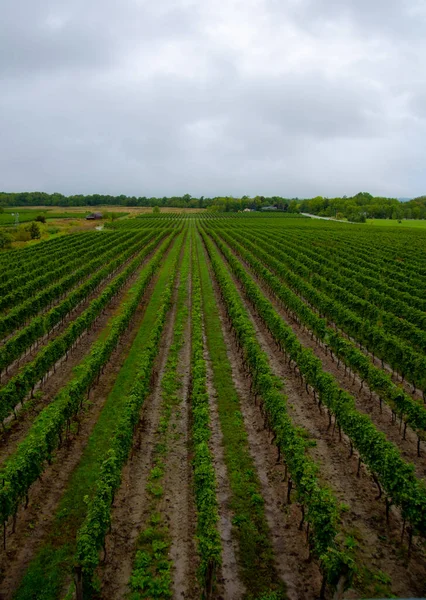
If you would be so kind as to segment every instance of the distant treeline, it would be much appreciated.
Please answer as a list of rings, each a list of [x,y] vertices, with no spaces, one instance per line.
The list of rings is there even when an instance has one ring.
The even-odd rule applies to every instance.
[[[10,193],[0,192],[0,206],[8,207],[13,206],[56,206],[71,207],[109,205],[128,207],[150,207],[207,208],[223,211],[232,212],[249,208],[256,210],[264,206],[274,206],[281,210],[287,211],[291,208],[294,212],[298,212],[297,201],[276,196],[270,197],[258,196],[251,198],[245,195],[241,198],[225,197],[217,197],[211,198],[202,196],[199,198],[186,194],[182,196],[162,197],[128,196],[124,195],[116,196],[98,194],[65,196],[59,193],[48,194],[43,192],[28,192]]]
[[[26,207],[37,206],[60,206],[65,207],[94,206],[153,207],[202,208],[216,211],[233,212],[241,211],[245,209],[258,210],[267,207],[274,207],[281,211],[293,213],[306,212],[318,215],[339,218],[347,218],[353,221],[362,221],[366,218],[383,218],[400,219],[405,218],[422,219],[426,218],[426,195],[403,203],[396,198],[374,197],[370,193],[362,192],[352,197],[326,198],[320,196],[310,199],[288,198],[276,196],[269,197],[261,196],[236,198],[232,197],[192,197],[189,193],[182,196],[162,197],[128,196],[124,195],[116,196],[98,194],[65,196],[59,193],[48,194],[43,192],[26,192],[12,193],[0,192],[0,207],[22,206]]]
[[[346,218],[352,221],[365,221],[366,218],[389,219],[426,219],[426,196],[422,196],[408,201],[400,201],[394,198],[374,197],[370,194],[363,191],[352,197],[332,198],[317,197],[310,199],[302,200],[298,205],[300,212],[305,212],[322,216],[340,218]]]

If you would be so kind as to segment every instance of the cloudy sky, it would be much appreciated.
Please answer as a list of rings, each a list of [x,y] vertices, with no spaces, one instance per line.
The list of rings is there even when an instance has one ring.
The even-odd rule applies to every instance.
[[[361,191],[394,196],[426,195],[426,0],[37,0],[3,0],[0,24],[0,191],[37,190],[66,193],[102,193],[158,196],[189,193],[195,196],[276,194],[285,196],[348,195]]]

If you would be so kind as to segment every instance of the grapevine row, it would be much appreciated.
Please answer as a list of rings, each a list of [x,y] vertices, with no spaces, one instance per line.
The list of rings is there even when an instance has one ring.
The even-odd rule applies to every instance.
[[[312,250],[300,244],[300,239],[291,240],[291,236],[286,236],[285,241],[271,231],[267,238],[270,242],[279,244],[280,249],[294,256],[306,266],[310,267],[311,273],[320,275],[334,282],[341,287],[350,289],[352,293],[384,310],[392,313],[409,321],[422,329],[426,329],[426,317],[424,313],[426,309],[426,300],[417,298],[407,291],[400,291],[393,285],[391,286],[381,281],[377,274],[373,277],[375,263],[371,263],[372,267],[368,272],[357,264],[354,258],[350,267],[345,267],[329,258],[322,257],[317,250]],[[264,233],[259,231],[252,232],[259,239],[266,239]]]
[[[32,319],[30,323],[7,340],[0,348],[0,373],[17,359],[39,339],[47,335],[73,310],[83,301],[94,292],[99,285],[109,277],[138,251],[141,245],[151,237],[150,233],[141,238],[137,238],[131,245],[127,243],[116,246],[106,253],[85,266],[89,273],[95,271],[91,276],[48,312]],[[96,271],[100,264],[106,266]],[[80,271],[79,279],[84,275]]]
[[[142,263],[147,255],[155,248],[163,234],[161,233],[140,252],[131,262],[102,292],[98,297],[93,300],[88,307],[78,318],[71,322],[62,334],[58,336],[41,349],[33,361],[28,364],[0,390],[0,418],[3,419],[8,416],[18,403],[23,401],[29,393],[33,391],[35,386],[63,356],[67,354],[80,337],[96,320],[108,304]]]
[[[278,274],[282,265],[278,260],[268,255],[245,240],[243,246],[226,234],[220,233],[221,238],[238,253],[240,257],[248,263],[256,275],[262,279],[285,307],[326,345],[348,367],[354,372],[358,373],[362,380],[386,402],[397,415],[403,419],[417,433],[419,441],[426,438],[426,408],[407,394],[398,386],[393,383],[390,376],[379,368],[375,367],[371,360],[352,343],[332,328],[327,326],[326,321],[313,312],[291,289],[283,284],[265,265],[270,267]],[[418,453],[421,448],[418,442]]]
[[[280,266],[280,274],[291,287],[298,290],[307,302],[316,307],[320,314],[325,315],[347,334],[366,346],[367,350],[390,364],[392,368],[421,390],[426,391],[426,357],[395,336],[384,333],[379,326],[373,325],[364,319],[356,315],[339,302],[329,299],[327,295],[318,291],[311,285],[285,266],[285,255],[275,249],[271,250],[266,244],[257,242],[257,246],[264,248],[268,254],[272,253],[279,258]]]
[[[103,545],[111,520],[111,509],[116,491],[120,485],[122,468],[127,460],[132,446],[134,432],[139,420],[141,408],[151,389],[151,375],[155,359],[158,353],[162,334],[167,315],[171,307],[174,282],[177,276],[180,251],[184,238],[183,234],[179,243],[179,250],[171,270],[171,275],[162,298],[162,302],[153,327],[141,357],[134,384],[118,421],[115,433],[111,440],[110,448],[105,459],[102,464],[94,493],[88,504],[86,519],[77,533],[76,569],[77,573],[77,581],[81,584],[83,592],[91,590],[93,575],[99,563],[99,552]]]
[[[116,236],[109,236],[102,235],[96,239],[76,239],[77,243],[65,248],[57,255],[52,256],[48,265],[43,265],[38,271],[39,263],[36,261],[29,265],[29,272],[11,279],[0,287],[0,312],[12,306],[16,306],[31,296],[37,291],[56,281],[71,271],[75,270],[80,264],[96,255],[106,242],[109,246],[113,243],[118,243]]]
[[[104,264],[105,258],[101,252],[102,244],[99,248],[96,246],[92,261],[84,265],[61,280],[47,287],[31,298],[17,306],[5,315],[0,316],[0,337],[3,338],[7,335],[23,325],[29,319],[48,306],[96,268]],[[130,236],[126,240],[117,246],[116,241],[112,240],[108,243],[106,249],[110,249],[114,256],[114,249],[119,252],[134,244],[135,240]]]
[[[203,591],[203,597],[209,597],[213,586],[217,570],[221,563],[221,542],[218,527],[219,516],[216,492],[216,479],[212,453],[209,447],[209,441],[211,434],[209,400],[207,389],[207,370],[204,355],[202,304],[201,287],[197,254],[194,250],[192,254],[192,297],[191,318],[192,338],[190,400],[192,422],[191,439],[193,450],[193,469],[195,500],[197,515],[196,535],[197,541],[197,548],[200,561],[198,569],[198,574]]]
[[[322,269],[320,264],[301,253],[299,249],[293,249],[285,245],[279,247],[280,257],[292,270],[307,280],[318,290],[322,291],[335,301],[340,303],[360,317],[369,320],[372,326],[380,326],[390,334],[404,339],[416,349],[423,352],[426,350],[426,331],[422,330],[426,327],[426,316],[422,311],[411,308],[410,314],[415,324],[406,320],[406,314],[402,306],[398,304],[399,308],[396,315],[391,312],[389,308],[383,309],[377,307],[368,299],[359,298],[354,289],[358,286],[350,279],[342,278],[336,270],[328,269],[328,277],[321,274]],[[258,236],[259,243],[265,247],[266,242],[261,241]],[[271,248],[271,237],[269,236],[269,248]],[[277,247],[274,243],[274,249],[276,253]],[[333,283],[334,279],[338,283]]]
[[[151,467],[146,488],[149,499],[149,517],[145,527],[138,536],[132,572],[129,582],[129,588],[137,595],[148,597],[169,598],[172,592],[172,578],[171,569],[173,564],[170,554],[172,542],[168,524],[168,516],[161,508],[164,503],[164,480],[167,470],[167,459],[170,449],[170,443],[173,437],[172,420],[178,416],[181,411],[182,397],[182,379],[179,367],[179,357],[185,341],[184,332],[189,316],[189,310],[187,305],[190,258],[189,244],[186,243],[180,271],[180,278],[176,306],[176,314],[173,331],[173,340],[170,347],[164,372],[161,382],[161,393],[162,399],[158,426],[156,431],[157,437],[151,460]]]
[[[125,304],[121,313],[112,319],[106,338],[93,344],[89,354],[79,365],[75,376],[40,414],[34,422],[29,433],[14,453],[5,463],[0,472],[0,522],[4,522],[4,528],[9,517],[16,515],[20,503],[24,501],[28,502],[28,493],[31,486],[43,473],[46,461],[50,462],[57,447],[61,445],[64,429],[69,427],[71,419],[79,412],[91,388],[100,375],[123,334],[129,325],[151,280],[158,268],[175,235],[171,234],[163,242],[155,255],[144,269],[137,282],[131,301]]]
[[[216,236],[216,243],[226,258],[233,272],[242,285],[249,300],[253,305],[275,340],[297,366],[302,377],[319,395],[319,402],[325,405],[335,417],[338,425],[348,437],[352,445],[358,452],[361,460],[366,464],[378,484],[382,486],[386,493],[387,507],[392,503],[401,509],[403,518],[410,523],[409,533],[411,538],[413,534],[426,535],[426,488],[424,483],[415,477],[413,465],[406,463],[395,446],[387,440],[385,435],[377,430],[368,416],[360,414],[355,407],[354,397],[340,389],[332,375],[323,371],[321,362],[310,349],[304,348],[290,327],[280,317],[252,279],[231,252]]]
[[[282,383],[272,372],[267,355],[262,349],[256,337],[256,333],[234,284],[216,250],[203,230],[201,232],[228,315],[243,354],[243,360],[250,374],[254,393],[261,399],[268,423],[274,434],[275,443],[282,454],[290,476],[289,483],[289,494],[293,483],[295,484],[298,502],[302,505],[303,517],[309,525],[308,539],[311,551],[320,564],[324,577],[324,582],[336,586],[340,577],[351,564],[351,559],[339,546],[337,539],[338,532],[339,512],[337,501],[330,489],[321,485],[318,479],[318,466],[306,455],[307,442],[300,429],[294,426],[287,412],[287,399],[282,390]]]

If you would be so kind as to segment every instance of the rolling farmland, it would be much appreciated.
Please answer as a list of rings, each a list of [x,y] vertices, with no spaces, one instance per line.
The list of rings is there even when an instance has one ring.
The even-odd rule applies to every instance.
[[[0,254],[0,507],[2,528],[0,598],[28,599],[213,598],[263,600],[330,598],[423,597],[426,593],[426,233],[421,228],[373,227],[281,215],[170,214],[121,219],[102,231],[78,232]]]

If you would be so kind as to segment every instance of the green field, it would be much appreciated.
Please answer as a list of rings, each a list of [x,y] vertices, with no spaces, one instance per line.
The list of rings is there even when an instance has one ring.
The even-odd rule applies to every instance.
[[[27,209],[20,210],[19,207],[14,209],[5,209],[4,212],[0,213],[0,226],[4,226],[15,225],[16,220],[15,216],[17,212],[19,216],[19,223],[24,223],[32,221],[38,216],[43,216],[47,219],[73,219],[84,218],[91,211],[77,212],[68,212],[65,210],[61,212],[47,210]]]
[[[22,600],[159,598],[272,600],[301,599],[423,597],[426,591],[426,270],[426,234],[419,221],[374,221],[379,227],[273,214],[204,213],[154,214],[116,221],[103,230],[79,230],[0,253],[0,482],[0,519],[3,523],[3,551],[0,555],[0,597]]]

